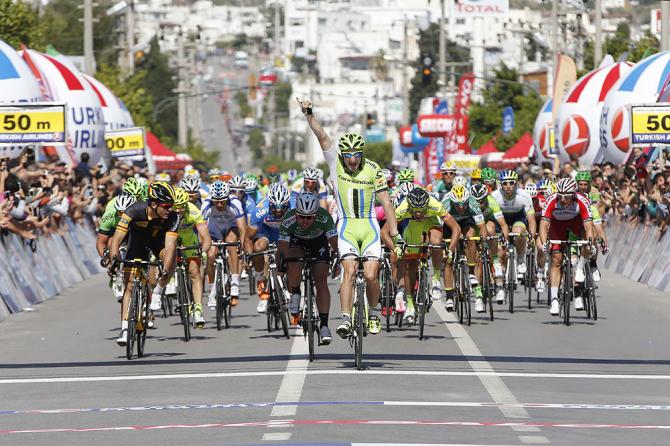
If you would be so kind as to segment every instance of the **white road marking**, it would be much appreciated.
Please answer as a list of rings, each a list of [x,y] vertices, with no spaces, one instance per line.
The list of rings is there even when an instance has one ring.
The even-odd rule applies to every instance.
[[[306,377],[306,373],[309,362],[308,359],[296,359],[297,356],[308,355],[308,345],[304,336],[302,336],[302,329],[296,329],[290,354],[291,358],[288,362],[286,367],[286,371],[276,398],[275,402],[279,403],[299,401]],[[297,409],[297,405],[282,405],[280,406],[274,406],[271,413],[272,417],[283,416],[292,416],[296,414]]]
[[[304,375],[355,375],[360,376],[387,375],[391,376],[396,375],[444,376],[463,377],[484,377],[488,376],[497,377],[543,379],[583,379],[606,380],[658,380],[665,381],[670,380],[670,375],[638,374],[614,374],[570,373],[520,372],[450,371],[402,370],[366,370],[362,375],[361,371],[344,369],[342,370],[320,370],[288,371],[224,372],[171,374],[93,376],[40,378],[14,378],[0,379],[0,385],[23,384],[98,382],[131,381],[182,379],[228,378],[245,378],[279,376],[295,374]]]
[[[263,434],[262,440],[265,441],[286,441],[290,439],[291,435],[291,433],[285,432],[277,432],[273,433],[267,433]]]
[[[523,444],[545,444],[549,443],[549,441],[546,437],[540,436],[519,436],[519,438]]]

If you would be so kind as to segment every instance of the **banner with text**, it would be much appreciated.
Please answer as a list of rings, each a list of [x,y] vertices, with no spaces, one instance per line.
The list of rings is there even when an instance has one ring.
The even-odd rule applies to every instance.
[[[65,143],[66,127],[65,121],[66,111],[66,105],[62,103],[31,103],[21,104],[13,103],[11,104],[0,104],[0,145],[31,144],[57,145]]]
[[[122,157],[144,155],[146,146],[145,132],[143,127],[134,127],[108,131],[105,132],[105,140],[107,148],[109,149],[112,157],[118,158]]]

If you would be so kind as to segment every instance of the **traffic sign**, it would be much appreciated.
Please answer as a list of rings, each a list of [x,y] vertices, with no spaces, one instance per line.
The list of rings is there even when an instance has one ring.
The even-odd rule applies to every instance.
[[[646,146],[670,143],[670,103],[658,103],[654,104],[646,104],[630,105],[630,120],[631,124],[630,141],[630,146]]]
[[[28,103],[24,104],[14,103],[12,104],[0,104],[0,145],[11,145],[31,143],[49,145],[59,145],[65,143],[66,123],[66,105],[62,103]]]
[[[106,145],[112,156],[117,158],[119,157],[143,155],[146,149],[144,127],[133,127],[109,131],[105,131],[105,139]]]

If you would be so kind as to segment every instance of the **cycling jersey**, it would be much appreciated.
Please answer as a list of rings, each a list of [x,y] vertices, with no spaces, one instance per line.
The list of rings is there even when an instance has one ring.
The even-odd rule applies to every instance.
[[[315,220],[309,228],[304,229],[298,224],[295,209],[289,210],[281,222],[279,228],[279,240],[290,242],[292,238],[305,239],[314,239],[325,234],[326,238],[331,238],[337,236],[337,232],[334,221],[328,212],[322,208],[318,208]]]
[[[506,198],[501,189],[498,189],[491,193],[491,195],[496,201],[500,207],[507,225],[513,227],[516,225],[521,225],[525,227],[527,224],[527,217],[530,217],[536,213],[530,196],[523,190],[516,189],[511,199]]]
[[[295,208],[295,205],[298,195],[303,192],[307,191],[304,187],[304,180],[300,179],[294,183],[291,187],[290,202],[291,208]],[[319,200],[326,200],[327,196],[327,190],[324,182],[318,179],[318,186],[317,190],[312,192],[317,196]]]
[[[196,226],[207,223],[206,222],[200,210],[193,203],[188,203],[187,208],[181,218],[178,230],[178,235],[182,245],[185,246],[190,246],[199,245],[199,240]],[[184,258],[199,257],[197,249],[184,251]]]
[[[479,225],[484,223],[484,217],[476,199],[469,197],[467,204],[463,210],[459,211],[452,199],[448,197],[441,202],[444,207],[459,224],[463,228],[470,226]]]
[[[569,206],[565,207],[561,203],[557,194],[553,194],[548,200],[542,214],[542,219],[550,222],[571,220],[578,217],[584,222],[592,221],[592,215],[590,209],[590,205],[587,198],[580,194],[575,194],[575,197]]]
[[[258,238],[262,237],[266,238],[271,242],[276,242],[279,237],[279,230],[283,217],[276,217],[270,210],[270,201],[266,198],[261,201],[256,207],[249,219],[249,226],[252,228],[257,230],[256,237]]]
[[[148,259],[147,247],[157,258],[164,246],[166,236],[172,236],[177,237],[177,233],[180,223],[180,217],[172,211],[166,219],[152,218],[148,216],[148,202],[137,202],[127,208],[121,216],[118,224],[116,230],[121,232],[128,233],[129,237],[126,258],[129,259],[140,258],[146,260]]]
[[[433,189],[433,193],[435,194],[441,199],[447,194],[450,192],[453,186],[453,183],[447,183],[443,181],[445,180],[440,179],[436,184],[434,188]]]
[[[448,213],[448,211],[443,204],[433,197],[430,197],[428,203],[424,216],[423,220],[436,217],[441,218]],[[413,217],[409,209],[408,201],[405,199],[399,205],[395,212],[397,221],[400,222],[406,219],[411,219],[415,221],[419,221]]]
[[[338,245],[341,256],[358,255],[374,258],[381,258],[381,242],[379,225],[374,216],[374,207],[376,196],[379,192],[387,191],[386,181],[378,165],[374,162],[366,158],[362,159],[358,170],[354,172],[348,172],[340,160],[336,149],[332,147],[328,150],[323,152],[331,173],[331,180],[334,180],[336,200],[338,207]]]
[[[228,201],[224,210],[219,210],[213,205],[211,200],[207,200],[203,206],[202,211],[203,217],[207,220],[209,232],[214,240],[223,240],[230,230],[237,227],[237,220],[244,217],[245,215],[241,202],[235,197],[231,196]]]
[[[487,195],[486,199],[486,207],[480,207],[483,217],[486,222],[490,221],[498,224],[498,219],[503,218],[503,214],[497,202],[491,195]]]
[[[104,212],[101,218],[100,224],[97,233],[105,235],[112,236],[120,219],[120,217],[116,208],[116,201],[117,197],[113,197],[107,204]]]
[[[430,197],[426,210],[423,218],[419,220],[412,216],[406,198],[401,202],[395,213],[396,219],[399,223],[399,228],[404,226],[402,232],[402,236],[407,244],[416,244],[427,243],[429,231],[434,228],[438,229],[442,227],[442,218],[449,215],[447,211],[442,204],[437,199]],[[418,248],[407,248],[405,252],[405,258],[410,259],[416,257],[419,251]]]

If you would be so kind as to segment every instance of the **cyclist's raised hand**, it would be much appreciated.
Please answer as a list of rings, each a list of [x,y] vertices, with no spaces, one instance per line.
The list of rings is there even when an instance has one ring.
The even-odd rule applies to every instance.
[[[310,100],[306,99],[300,100],[300,99],[296,97],[296,99],[301,108],[302,113],[306,116],[309,116],[313,114],[312,109],[312,104]]]

